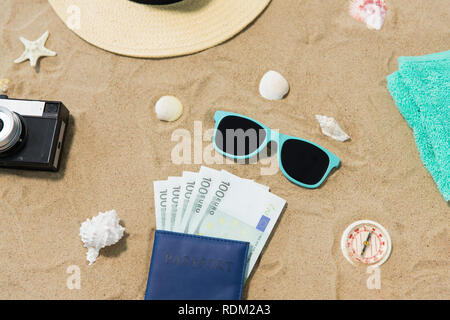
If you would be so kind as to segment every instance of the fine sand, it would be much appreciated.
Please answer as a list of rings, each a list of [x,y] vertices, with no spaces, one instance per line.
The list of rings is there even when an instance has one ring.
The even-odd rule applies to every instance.
[[[153,181],[181,174],[182,170],[199,170],[199,164],[174,165],[171,160],[171,150],[178,143],[170,140],[175,129],[182,128],[194,133],[194,121],[201,121],[204,130],[213,127],[213,112],[220,109],[246,114],[284,133],[313,141],[329,149],[342,159],[342,165],[320,189],[308,190],[293,185],[280,173],[268,176],[260,175],[263,164],[237,165],[210,165],[270,186],[272,192],[286,199],[288,205],[245,289],[245,297],[249,299],[450,299],[448,220],[449,208],[420,159],[411,130],[397,109],[386,87],[385,77],[397,69],[397,57],[404,55],[421,55],[448,50],[450,13],[445,1],[413,0],[387,0],[389,9],[385,26],[381,31],[372,31],[348,16],[348,0],[274,0],[264,13],[247,29],[225,44],[191,56],[157,60],[128,58],[109,53],[88,44],[66,28],[45,0],[3,0],[0,20],[2,47],[0,58],[0,77],[12,79],[9,97],[63,101],[72,114],[61,172],[50,173],[0,169],[0,299],[143,299],[145,291],[155,228],[153,197]],[[347,225],[358,219],[373,219],[386,227],[393,241],[392,256],[381,268],[381,291],[366,288],[367,270],[353,267],[345,260],[340,249],[340,237]],[[88,266],[78,232],[80,223],[89,217],[113,208],[117,210],[128,235],[116,245],[103,250],[94,266]],[[12,62],[24,51],[19,36],[34,40],[47,30],[51,33],[46,47],[59,53],[56,57],[42,59],[37,72],[27,62],[17,65]],[[283,101],[271,102],[259,97],[258,81],[270,69],[280,71],[292,85],[290,93]],[[153,107],[158,98],[167,94],[177,95],[185,105],[185,114],[176,123],[163,123],[156,119]],[[335,117],[352,139],[344,144],[321,135],[315,113]],[[69,290],[66,284],[68,266],[79,266],[81,273],[81,290]]]

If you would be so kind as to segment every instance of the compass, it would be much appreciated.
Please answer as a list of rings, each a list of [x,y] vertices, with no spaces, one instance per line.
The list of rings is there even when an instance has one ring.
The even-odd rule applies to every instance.
[[[391,238],[386,230],[383,226],[376,222],[368,220],[362,220],[352,223],[344,232],[341,241],[341,249],[346,259],[351,263],[355,265],[379,266],[385,262],[389,258],[392,248]]]

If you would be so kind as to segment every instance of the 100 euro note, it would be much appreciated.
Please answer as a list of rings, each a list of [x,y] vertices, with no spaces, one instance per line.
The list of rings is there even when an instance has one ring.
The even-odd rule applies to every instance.
[[[216,194],[225,192],[229,190],[223,190],[231,184],[226,181],[233,181],[234,186],[238,185],[243,186],[241,190],[246,190],[248,194],[255,188],[261,188],[262,190],[269,191],[269,187],[255,182],[253,180],[241,178],[230,173],[222,169],[219,175],[215,180],[211,187],[211,190],[216,192],[208,192],[205,196],[204,201],[204,205],[194,214],[192,214],[196,217],[192,218],[187,229],[188,233],[192,234],[196,232],[211,203],[213,203],[214,198],[218,196]]]
[[[155,211],[156,225],[156,229],[161,230],[165,230],[165,222],[167,206],[167,196],[168,192],[167,187],[167,181],[154,181],[154,193]]]
[[[183,184],[183,177],[169,177],[167,184],[168,193],[167,202],[166,221],[165,230],[170,231],[174,231],[174,229],[180,196],[181,188],[182,183]]]
[[[183,182],[181,186],[180,199],[179,197],[178,207],[176,215],[175,224],[173,231],[178,232],[183,232],[182,227],[182,221],[191,197],[193,193],[196,179],[197,177],[197,173],[188,171],[183,171]]]
[[[199,219],[199,215],[205,203],[205,200],[212,189],[214,189],[214,186],[219,179],[221,174],[221,172],[217,170],[202,166],[199,171],[196,178],[194,189],[186,208],[186,212],[184,213],[181,225],[180,232],[188,232],[190,225]]]
[[[246,278],[250,274],[270,235],[278,219],[286,204],[285,200],[269,192],[263,188],[252,186],[251,182],[245,181],[235,176],[224,171],[220,178],[220,182],[213,191],[215,196],[212,199],[206,206],[206,210],[198,226],[194,231],[194,234],[250,242],[250,248],[246,273]]]

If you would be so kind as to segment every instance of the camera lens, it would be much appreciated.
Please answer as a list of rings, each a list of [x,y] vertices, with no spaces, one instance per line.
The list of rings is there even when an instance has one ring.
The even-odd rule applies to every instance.
[[[12,112],[8,109],[0,106],[0,154],[9,150],[15,146],[20,139],[21,134],[23,129],[21,120],[17,114]]]

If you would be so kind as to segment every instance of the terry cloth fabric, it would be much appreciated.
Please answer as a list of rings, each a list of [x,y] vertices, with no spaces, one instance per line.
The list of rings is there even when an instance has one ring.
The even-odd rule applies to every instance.
[[[450,201],[450,51],[418,57],[402,57],[398,58],[399,70],[388,76],[387,81],[388,88],[399,110],[414,132],[415,139],[424,165],[431,174],[446,201]]]

